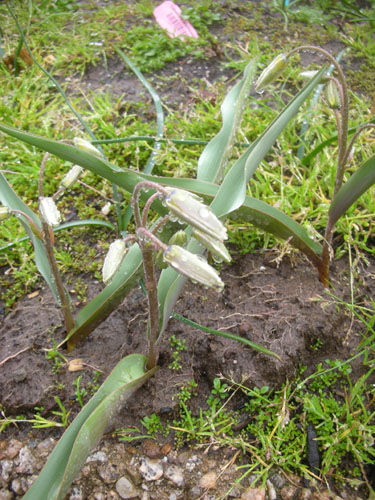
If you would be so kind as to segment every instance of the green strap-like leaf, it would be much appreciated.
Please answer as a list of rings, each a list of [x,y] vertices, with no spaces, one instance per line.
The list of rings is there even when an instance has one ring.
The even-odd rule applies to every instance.
[[[322,250],[322,246],[317,242],[312,239],[306,229],[284,213],[268,204],[260,200],[255,199],[247,195],[242,206],[231,215],[234,219],[238,218],[242,220],[248,221],[257,227],[277,237],[287,241],[293,246],[301,251],[317,266],[320,262],[319,256],[321,256]]]
[[[355,172],[341,188],[337,194],[330,207],[329,212],[330,221],[334,225],[337,221],[355,201],[375,183],[375,155],[369,159],[357,170]]]
[[[135,244],[129,250],[119,269],[116,273],[111,283],[107,286],[92,300],[78,312],[75,323],[75,327],[64,341],[68,341],[68,350],[73,349],[75,345],[90,333],[115,310],[125,297],[135,285],[142,273],[141,260],[141,253],[139,247]]]
[[[219,133],[209,142],[199,158],[197,179],[215,182],[222,176],[226,163],[230,156],[245,105],[245,101],[247,97],[255,75],[257,62],[255,58],[246,66],[243,78],[235,85],[227,95],[224,100],[221,107],[222,119],[223,124]]]
[[[309,95],[319,82],[325,70],[324,67],[297,95],[285,108],[265,131],[248,149],[232,167],[224,179],[222,184],[218,189],[214,199],[211,204],[211,208],[217,216],[221,217],[241,207],[244,203],[246,196],[246,187],[249,180],[262,160],[276,140],[278,136],[288,124]],[[280,212],[276,212],[269,205],[252,203],[251,206],[247,206],[244,212],[257,226],[270,232],[274,231],[281,237],[291,238],[294,245],[298,244],[316,265],[319,261],[316,251],[320,248],[297,223]],[[160,334],[164,331],[177,299],[186,280],[167,269],[162,272],[159,282],[160,323],[161,325]],[[214,139],[205,149],[204,164],[219,166],[218,153],[214,148],[208,146],[213,143],[220,148]],[[191,249],[197,245],[192,241],[187,248],[194,253],[200,253],[204,251],[201,247],[195,251]],[[233,128],[239,125],[234,118],[231,122],[226,115],[228,122]],[[230,99],[233,114],[237,104],[235,100]],[[226,138],[235,137],[235,132],[230,133],[226,130]],[[221,154],[225,154],[225,148],[221,150]],[[212,168],[209,174],[214,176]],[[218,135],[224,133],[222,128]],[[207,173],[204,178],[209,178]]]
[[[273,352],[258,344],[251,341],[246,338],[230,333],[206,327],[199,324],[183,316],[176,313],[172,313],[172,317],[188,325],[198,329],[204,332],[212,334],[218,336],[236,341],[246,345],[251,348],[266,355],[273,357],[281,361],[280,356]]]
[[[220,217],[225,215],[235,210],[241,206],[245,198],[247,183],[280,134],[298,111],[309,95],[318,84],[326,68],[322,68],[317,74],[293,99],[262,134],[239,159],[232,167],[225,177],[215,198],[211,206],[212,210]]]
[[[99,441],[109,423],[125,400],[129,398],[149,377],[153,375],[156,369],[145,371],[146,360],[145,356],[138,354],[133,354],[120,361],[97,392],[81,411],[60,439],[39,476],[23,498],[25,500],[62,500],[74,478],[81,468],[91,450]]]
[[[36,266],[43,277],[49,286],[57,302],[59,301],[59,297],[53,276],[46,253],[45,249],[41,241],[32,233],[29,223],[25,217],[19,216],[20,221],[32,242],[34,249]],[[41,229],[41,224],[39,219],[34,213],[18,196],[8,183],[3,175],[0,172],[0,201],[11,209],[15,210],[19,210],[27,214],[35,223],[38,228]]]

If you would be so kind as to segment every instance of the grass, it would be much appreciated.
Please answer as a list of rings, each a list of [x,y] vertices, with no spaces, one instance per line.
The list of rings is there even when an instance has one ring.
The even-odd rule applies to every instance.
[[[154,113],[145,99],[133,103],[126,95],[113,95],[108,91],[89,91],[84,84],[84,74],[97,66],[107,67],[115,53],[113,47],[118,45],[150,79],[161,95],[180,78],[169,74],[186,57],[200,64],[205,60],[210,67],[222,66],[228,76],[226,82],[218,81],[211,86],[193,79],[183,82],[192,97],[172,107],[166,102],[165,137],[209,140],[220,128],[220,104],[228,86],[243,69],[249,58],[258,53],[261,66],[265,66],[281,48],[285,50],[301,42],[326,43],[335,39],[350,49],[344,56],[351,90],[350,127],[369,121],[373,117],[375,84],[368,76],[374,66],[375,48],[372,23],[353,22],[353,13],[339,14],[345,33],[338,32],[335,25],[311,25],[311,7],[298,14],[288,13],[288,30],[296,35],[287,37],[280,22],[281,16],[268,4],[273,16],[264,15],[263,6],[241,6],[238,13],[220,8],[216,2],[192,0],[183,12],[199,32],[200,39],[186,42],[171,39],[155,25],[152,16],[153,2],[111,2],[99,10],[86,3],[64,0],[29,2],[33,10],[18,6],[17,13],[35,57],[62,83],[71,100],[99,139],[155,135]],[[235,446],[255,459],[243,471],[244,475],[252,473],[264,483],[269,469],[261,463],[280,466],[283,470],[309,476],[306,460],[306,429],[309,422],[315,427],[322,452],[321,470],[326,478],[354,486],[365,480],[361,467],[373,459],[374,416],[371,409],[375,394],[369,379],[373,367],[366,365],[365,375],[357,380],[350,379],[350,361],[340,364],[331,360],[304,381],[302,376],[278,389],[251,389],[230,380],[217,380],[208,399],[207,408],[198,415],[192,414],[188,403],[194,395],[194,381],[179,392],[179,414],[170,426],[174,428],[177,444],[214,442]],[[311,113],[307,106],[284,133],[248,187],[249,194],[279,207],[305,226],[319,239],[325,223],[327,204],[332,192],[336,148],[334,144],[326,148],[306,166],[295,156],[300,144],[299,131],[303,119]],[[81,126],[51,82],[33,65],[14,75],[0,62],[0,116],[4,123],[56,139],[83,135]],[[101,260],[114,234],[89,228],[67,231],[57,236],[58,261],[80,300],[84,300],[85,292],[82,276],[100,279]],[[12,186],[33,209],[37,208],[37,182],[42,153],[9,137],[1,136],[0,164]],[[356,261],[374,255],[373,238],[375,201],[373,188],[338,222],[335,237],[336,258],[351,248],[356,252]],[[241,143],[255,140],[291,96],[291,89],[300,88],[299,65],[297,60],[288,70],[288,81],[277,82],[267,95],[250,97],[238,139]],[[29,243],[24,242],[0,254],[1,299],[8,310],[25,293],[31,292],[40,283],[33,261],[26,256],[30,253]],[[112,185],[87,172],[75,189],[62,198],[59,209],[67,216],[74,212],[80,218],[107,218],[100,212],[103,205],[113,198]],[[167,176],[193,176],[203,145],[183,145],[167,142],[160,148],[154,173]],[[286,245],[240,221],[229,224],[230,240],[239,254],[273,247],[284,253]],[[142,170],[152,149],[145,140],[102,146],[109,160],[119,165]],[[336,133],[335,121],[329,109],[320,100],[305,138],[309,151]],[[6,56],[15,52],[19,36],[5,6],[0,5],[1,34],[0,45]],[[374,152],[374,133],[360,135],[348,174]],[[46,168],[46,194],[53,193],[69,166],[51,157]],[[226,403],[233,391],[242,392],[246,400],[242,413],[250,422],[240,433],[234,432],[239,416],[228,410]],[[9,219],[1,225],[0,247],[24,235],[16,219]],[[374,309],[354,309],[352,314],[360,314],[367,332],[367,346],[373,344]],[[151,416],[142,423],[148,436],[160,432],[160,421]],[[315,4],[316,15],[330,17],[331,1],[321,0]],[[351,471],[340,465],[348,456],[359,465]],[[177,370],[180,346],[175,344]],[[128,198],[125,194],[121,205],[126,206]],[[108,218],[114,219],[113,207]]]
[[[241,479],[251,477],[251,486],[265,486],[267,480],[276,469],[292,474],[296,474],[316,484],[317,474],[308,458],[311,442],[307,436],[307,427],[314,430],[319,450],[319,483],[329,482],[340,489],[350,487],[356,490],[362,486],[370,487],[371,476],[366,475],[367,466],[374,463],[373,437],[375,430],[375,412],[373,406],[375,395],[374,385],[369,381],[374,370],[373,363],[364,363],[365,373],[355,382],[351,378],[353,358],[347,361],[330,360],[318,365],[315,372],[304,378],[305,366],[299,366],[299,376],[293,381],[287,381],[281,388],[273,389],[266,386],[250,388],[242,383],[220,377],[215,379],[205,407],[199,409],[198,413],[192,409],[197,385],[193,379],[182,386],[176,396],[178,403],[177,416],[172,420],[162,420],[155,413],[141,422],[145,431],[136,428],[117,430],[120,440],[131,441],[146,435],[157,440],[172,433],[177,449],[187,444],[203,448],[215,446],[226,447],[239,450],[246,465],[240,465]],[[241,411],[230,410],[230,399],[241,393]],[[355,357],[366,356],[363,349]],[[373,343],[375,331],[371,332]]]

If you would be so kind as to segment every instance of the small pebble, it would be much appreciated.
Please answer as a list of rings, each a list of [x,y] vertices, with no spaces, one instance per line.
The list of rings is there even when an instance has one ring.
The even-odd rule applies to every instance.
[[[140,467],[139,470],[141,474],[146,481],[155,481],[159,479],[163,476],[163,467],[161,461],[145,458],[144,458]]]
[[[216,489],[217,483],[217,474],[213,471],[212,471],[205,474],[200,478],[199,483],[200,488],[209,489]]]
[[[0,489],[0,500],[12,500],[14,497],[13,493],[8,490],[2,489]]]
[[[108,461],[108,457],[107,457],[106,453],[105,453],[101,451],[98,451],[88,456],[87,460],[86,458],[86,463],[94,462],[97,461],[103,463]]]
[[[241,496],[241,500],[265,500],[265,488],[253,488],[249,487],[243,492]]]
[[[161,449],[160,451],[160,446],[153,440],[149,439],[145,439],[142,444],[142,453],[147,457],[152,459],[159,458],[162,456]]]
[[[184,483],[184,475],[183,470],[182,468],[175,465],[171,465],[166,469],[165,473],[165,477],[179,487],[181,487]]]
[[[282,500],[291,500],[297,497],[297,488],[291,485],[287,485],[282,488],[280,492],[280,497],[281,495]]]
[[[130,499],[138,497],[139,495],[138,491],[133,484],[129,479],[123,476],[116,483],[116,490],[120,497],[120,498],[125,499]]]
[[[299,496],[300,500],[310,500],[312,493],[310,489],[308,488],[303,488]]]
[[[28,447],[24,446],[18,453],[17,461],[18,465],[16,467],[16,472],[20,474],[33,474],[36,469],[36,461],[33,455]]]
[[[82,491],[79,487],[74,487],[72,491],[72,493],[69,497],[69,500],[84,500],[84,499]]]

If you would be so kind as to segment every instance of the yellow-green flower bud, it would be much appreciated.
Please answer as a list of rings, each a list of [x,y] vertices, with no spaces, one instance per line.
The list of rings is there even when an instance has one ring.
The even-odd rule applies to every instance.
[[[0,221],[2,221],[8,218],[10,214],[10,211],[8,207],[6,206],[1,206],[0,209]]]
[[[84,139],[77,137],[76,136],[73,140],[74,145],[79,148],[100,158],[103,158],[103,156],[99,150],[88,141]]]
[[[67,189],[71,187],[78,179],[82,173],[84,169],[78,165],[74,165],[68,172],[64,177],[61,182],[61,186],[65,189]]]
[[[224,261],[229,263],[231,261],[231,257],[228,251],[223,242],[212,237],[201,231],[194,229],[192,232],[192,236],[196,239],[201,243],[202,243],[204,247],[212,253],[215,260],[215,255],[217,260]]]
[[[165,204],[173,215],[177,218],[208,234],[214,238],[221,240],[227,239],[227,232],[225,227],[219,219],[215,215],[210,208],[203,203],[199,197],[185,190],[170,188],[166,188],[168,191],[168,195],[163,199]]]
[[[329,106],[333,109],[339,109],[341,104],[339,95],[337,87],[334,81],[333,80],[329,80],[328,84],[325,86],[324,91],[325,97]]]
[[[180,273],[186,276],[192,280],[198,282],[203,285],[208,287],[212,287],[218,290],[223,290],[224,284],[214,268],[208,264],[204,258],[188,251],[183,248],[176,245],[170,245],[164,252],[163,257],[164,261]]]
[[[48,225],[52,226],[56,226],[60,224],[61,220],[61,215],[59,210],[58,210],[53,198],[47,197],[41,197],[39,204],[39,209],[41,217]]]
[[[126,254],[127,250],[126,245],[124,241],[120,239],[113,241],[110,246],[107,254],[105,258],[102,270],[102,275],[104,283],[106,284],[111,281],[114,275],[120,266]]]
[[[258,92],[262,92],[265,87],[277,79],[284,71],[288,63],[288,59],[284,53],[281,53],[264,69],[257,81],[254,89]]]
[[[168,240],[168,245],[177,245],[182,246],[186,243],[187,239],[187,237],[185,231],[181,230],[180,230],[173,234],[169,241]],[[161,269],[165,269],[169,266],[164,262],[163,257],[163,251],[159,250],[156,255],[155,262],[156,266]]]
[[[172,235],[168,242],[168,245],[176,245],[183,246],[186,242],[187,241],[187,237],[185,232],[186,231],[180,230],[178,231]]]

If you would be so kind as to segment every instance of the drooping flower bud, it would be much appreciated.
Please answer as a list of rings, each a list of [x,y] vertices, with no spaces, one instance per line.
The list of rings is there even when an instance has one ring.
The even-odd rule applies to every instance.
[[[182,246],[186,243],[187,239],[187,236],[185,232],[186,231],[180,230],[175,233],[171,237],[168,242],[168,245],[177,245]],[[156,255],[155,262],[156,266],[161,269],[165,269],[169,266],[164,262],[163,257],[163,251],[159,250]]]
[[[178,272],[199,283],[205,286],[215,288],[219,290],[223,290],[224,284],[214,268],[208,264],[204,258],[188,251],[183,248],[176,245],[171,245],[164,251],[163,258],[165,262],[166,262]]]
[[[164,199],[164,202],[172,214],[196,228],[208,234],[214,238],[221,240],[227,239],[227,231],[225,227],[219,219],[215,215],[210,208],[203,203],[199,197],[185,190],[170,188],[164,188],[168,190],[168,193]]]
[[[264,69],[257,81],[254,89],[258,92],[262,92],[265,87],[277,79],[283,72],[287,66],[288,62],[288,59],[284,53],[281,53]]]
[[[333,80],[329,80],[328,84],[324,87],[324,94],[328,104],[332,109],[339,109],[341,104],[339,95],[337,87],[334,81]]]
[[[40,215],[44,222],[51,226],[56,226],[60,224],[61,220],[61,215],[59,210],[58,210],[53,198],[47,197],[40,198],[39,207]]]
[[[74,165],[63,178],[60,185],[65,189],[69,189],[78,179],[82,173],[84,169],[78,165]]]
[[[308,81],[315,77],[318,72],[318,70],[308,70],[300,73],[300,77],[303,79]]]
[[[9,209],[7,206],[0,206],[0,221],[2,221],[8,218],[10,214],[10,210]]]
[[[126,254],[127,250],[126,245],[124,241],[120,239],[113,241],[110,246],[107,254],[105,258],[102,270],[102,275],[104,283],[106,284],[111,281],[114,275],[120,266]]]
[[[76,136],[73,140],[74,145],[79,148],[100,158],[104,158],[101,152],[87,140],[77,137]]]
[[[212,237],[201,231],[194,229],[192,232],[192,236],[205,246],[204,247],[212,253],[215,260],[215,255],[218,259],[217,260],[225,261],[229,263],[231,261],[231,257],[227,249],[221,240],[218,240]]]

